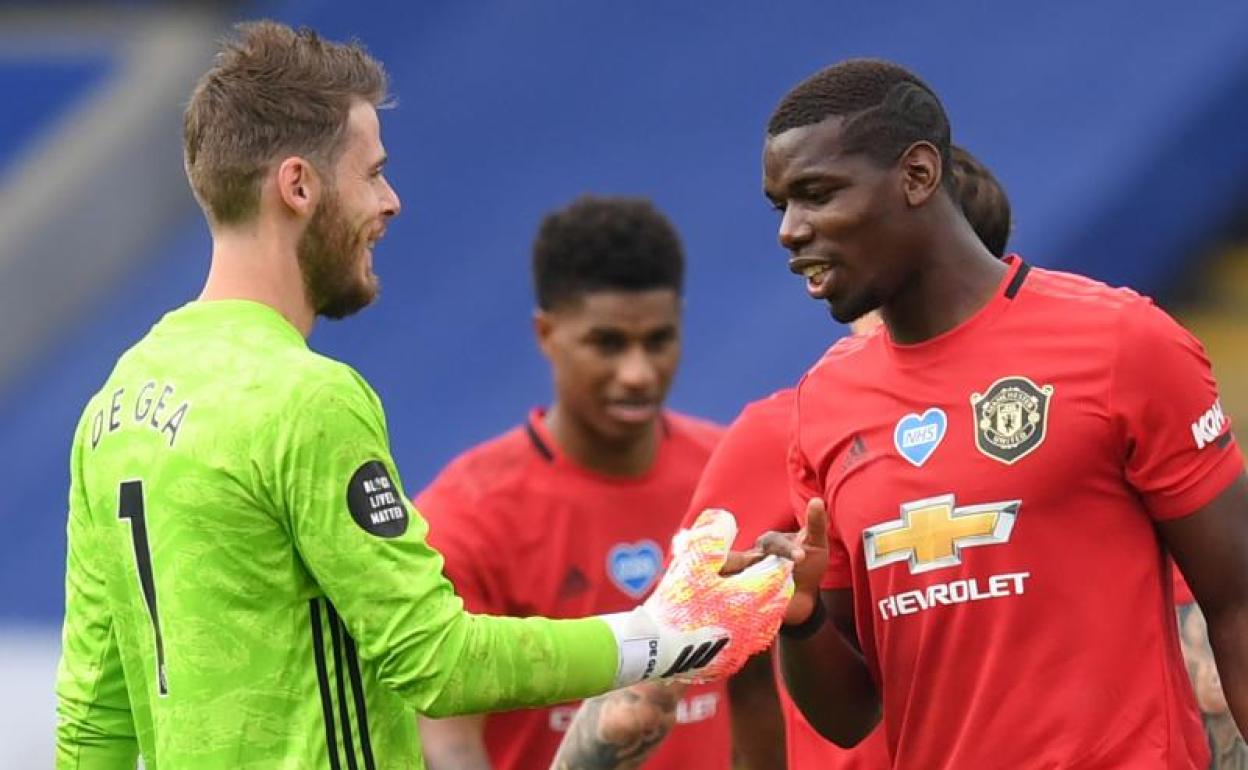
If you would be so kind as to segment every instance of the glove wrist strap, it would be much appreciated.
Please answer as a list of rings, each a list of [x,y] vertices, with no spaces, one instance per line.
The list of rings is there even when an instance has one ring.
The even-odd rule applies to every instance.
[[[641,606],[630,612],[607,614],[599,616],[611,629],[616,639],[619,658],[614,688],[625,687],[643,680],[656,677],[659,659],[659,633],[656,625]]]

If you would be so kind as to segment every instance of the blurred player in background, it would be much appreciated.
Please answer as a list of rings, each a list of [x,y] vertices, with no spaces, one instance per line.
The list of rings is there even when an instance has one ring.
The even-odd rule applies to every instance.
[[[935,94],[913,74],[887,62],[854,60],[823,70],[788,92],[770,119],[764,153],[765,193],[783,213],[778,235],[812,297],[829,302],[834,318],[846,323],[879,308],[883,332],[839,341],[797,386],[789,470],[798,498],[809,501],[803,543],[770,537],[770,548],[803,559],[795,572],[799,585],[779,647],[787,687],[812,726],[839,744],[852,745],[872,730],[881,711],[893,765],[900,768],[1059,767],[1201,768],[1209,759],[1177,642],[1167,550],[1173,554],[1204,610],[1229,704],[1242,728],[1248,711],[1248,483],[1203,350],[1197,341],[1145,298],[1077,276],[1031,268],[1014,255],[1001,262],[980,243],[952,200],[948,120]],[[841,632],[852,627],[863,644],[860,653]]]
[[[430,523],[430,541],[446,558],[445,571],[471,611],[498,615],[572,617],[629,608],[652,589],[702,469],[723,429],[663,408],[680,356],[684,259],[678,235],[668,220],[646,200],[584,196],[543,218],[534,244],[532,266],[537,306],[533,321],[538,346],[550,364],[555,394],[549,409],[533,409],[522,424],[454,459],[415,501]],[[435,770],[526,770],[548,765],[577,707],[571,705],[422,723],[427,763]],[[730,764],[729,717],[723,683],[695,687],[678,694],[663,684],[645,684],[606,696],[592,707],[612,714],[638,709],[655,714],[674,733],[649,767],[677,770],[727,770]],[[597,766],[613,767],[644,751],[666,733],[665,729],[596,748]]]
[[[747,405],[729,428],[708,461],[688,509],[687,522],[693,521],[703,508],[724,508],[734,512],[740,527],[735,547],[746,551],[766,531],[796,531],[799,526],[788,492],[786,453],[795,389],[789,388]],[[825,740],[806,722],[785,692],[777,693],[771,653],[756,656],[728,682],[736,745],[745,749],[753,767],[798,770],[878,770],[889,766],[883,731],[877,729],[862,744],[847,751]],[[638,702],[629,707],[599,708],[597,702],[617,697],[610,694],[589,700],[574,721],[561,747],[556,770],[618,770],[636,766],[637,755],[612,763],[601,760],[604,745],[640,745],[646,736],[663,735],[662,713]],[[952,150],[956,195],[966,218],[987,248],[998,257],[1004,256],[1011,226],[1009,198],[989,170],[968,152],[956,145]],[[868,333],[880,323],[874,312],[855,321],[854,333]]]
[[[385,72],[360,46],[335,44],[272,22],[243,25],[196,86],[185,113],[185,164],[192,187],[207,216],[213,243],[210,271],[199,299],[169,313],[123,356],[85,410],[72,443],[64,642],[58,674],[58,768],[134,768],[140,753],[150,768],[420,768],[422,763],[414,713],[449,715],[562,701],[657,677],[724,675],[767,643],[773,605],[777,625],[786,595],[784,565],[727,579],[717,575],[735,527],[727,515],[711,515],[686,535],[652,597],[630,613],[572,620],[494,618],[469,615],[440,571],[441,559],[425,542],[426,524],[403,497],[377,396],[350,367],[310,352],[305,341],[317,317],[342,318],[367,306],[378,293],[372,250],[401,204],[385,177],[377,109],[386,99]]]

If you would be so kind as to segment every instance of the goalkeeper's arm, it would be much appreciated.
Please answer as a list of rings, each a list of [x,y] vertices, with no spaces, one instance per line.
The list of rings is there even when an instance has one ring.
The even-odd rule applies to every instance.
[[[776,632],[792,589],[789,562],[772,559],[729,577],[719,575],[737,528],[730,513],[712,510],[676,538],[672,563],[648,601],[631,612],[575,620],[521,619],[464,615],[466,630],[458,656],[460,675],[448,678],[445,687],[421,711],[432,717],[537,705],[587,697],[646,680],[707,681],[734,673],[748,657],[767,646]]]
[[[294,547],[356,641],[361,657],[371,662],[378,679],[424,716],[439,717],[542,705],[586,697],[651,678],[710,678],[726,675],[772,639],[791,590],[790,564],[776,561],[727,578],[718,575],[736,531],[735,520],[725,512],[706,514],[674,548],[672,565],[649,600],[631,613],[575,620],[494,617],[469,614],[443,574],[442,557],[426,543],[427,522],[408,505],[391,458],[380,403],[370,389],[348,372],[342,382],[326,383],[303,394],[303,410],[329,418],[295,421],[282,439],[274,479],[265,480],[292,533]]]
[[[66,580],[66,609],[62,648],[57,674],[56,768],[63,770],[86,768],[105,770],[134,768],[140,752],[106,587],[105,569],[109,556],[100,545],[99,536],[91,522],[82,487],[80,467],[82,436],[74,442],[71,458],[71,481]]]

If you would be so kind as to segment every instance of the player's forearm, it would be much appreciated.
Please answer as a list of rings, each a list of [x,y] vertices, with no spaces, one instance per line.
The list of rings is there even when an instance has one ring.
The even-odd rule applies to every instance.
[[[766,652],[755,656],[735,675],[728,680],[727,686],[731,707],[732,731],[734,751],[739,761],[738,767],[744,770],[783,770],[786,766],[786,745],[783,721],[772,662],[772,652]]]
[[[455,621],[456,625],[438,656],[447,662],[438,667],[436,694],[418,709],[427,716],[435,718],[546,705],[598,695],[614,684],[619,662],[618,644],[609,626],[597,617],[576,620],[524,619],[463,614]]]
[[[1248,735],[1248,605],[1236,605],[1230,608],[1211,611],[1207,617],[1209,640],[1216,660],[1222,687],[1232,714],[1241,734]]]
[[[675,724],[677,703],[685,687],[679,684],[658,682],[645,682],[584,701],[564,737],[551,768],[555,770],[631,770],[640,766],[662,742]]]
[[[876,688],[861,654],[844,639],[833,623],[825,622],[819,630],[808,638],[798,640],[781,636],[778,647],[785,684],[794,701],[808,721],[823,737],[842,747],[852,747],[868,735],[879,721],[880,703]]]
[[[423,753],[427,770],[491,770],[492,766],[484,742],[484,715],[475,715],[441,720],[420,719],[420,731]]]
[[[426,770],[493,770],[488,758],[484,753],[465,747],[434,752],[425,747],[424,756]]]
[[[1212,756],[1208,770],[1232,770],[1248,768],[1248,747],[1240,735],[1230,711],[1218,677],[1205,619],[1198,605],[1194,603],[1185,603],[1177,607],[1180,643],[1189,676],[1203,720]]]

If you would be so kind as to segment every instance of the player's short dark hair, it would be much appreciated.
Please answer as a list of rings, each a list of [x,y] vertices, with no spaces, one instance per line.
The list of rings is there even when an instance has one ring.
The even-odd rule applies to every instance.
[[[933,90],[920,78],[899,65],[876,59],[851,59],[828,67],[814,74],[790,90],[774,110],[767,126],[768,137],[772,137],[792,129],[815,124],[831,117],[844,117],[840,140],[848,152],[865,155],[882,167],[894,163],[909,146],[919,141],[929,141],[940,153],[943,169],[950,169],[951,128],[943,106]],[[952,190],[949,173],[945,173],[942,181]]]
[[[387,76],[381,64],[358,43],[337,43],[323,39],[309,28],[296,29],[269,20],[238,24],[235,37],[225,40],[211,68],[199,78],[184,113],[184,162],[192,190],[212,223],[224,225],[240,224],[252,218],[259,208],[261,180],[268,169],[286,155],[307,155],[328,175],[342,145],[349,109],[357,99],[379,108],[387,103]]]
[[[683,289],[684,257],[679,236],[671,223],[648,199],[583,195],[565,207],[547,214],[542,221],[532,249],[532,270],[538,307],[548,310],[596,291],[641,291],[668,287],[680,295]]]
[[[953,177],[957,200],[961,207],[964,215],[985,246],[996,256],[1004,257],[1011,230],[1011,208],[1007,194],[990,170],[964,148],[955,145],[951,148]]]

